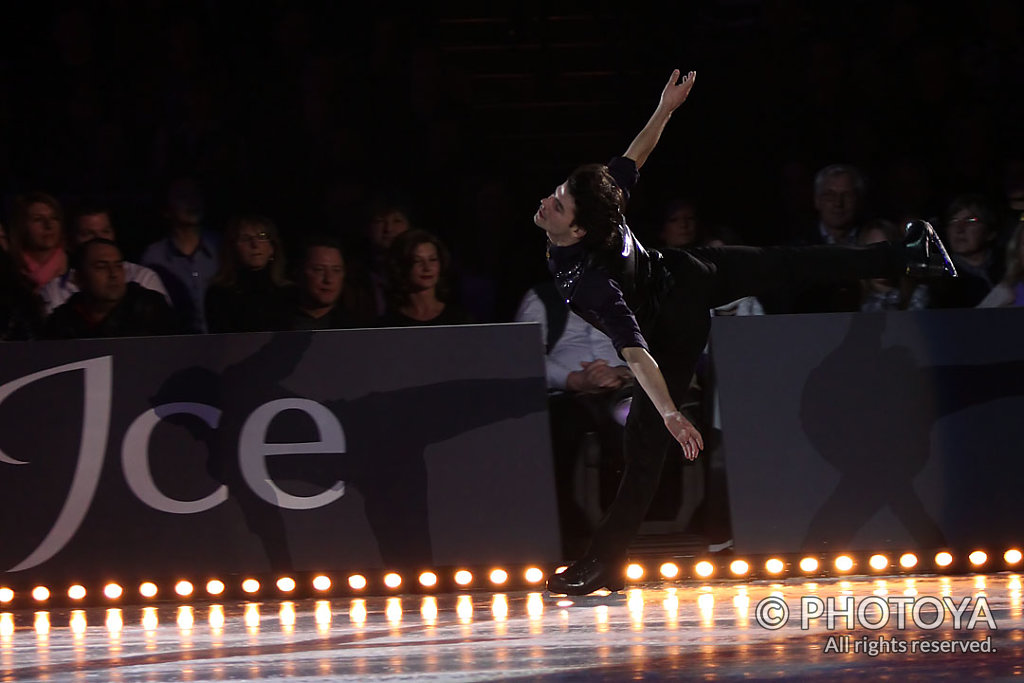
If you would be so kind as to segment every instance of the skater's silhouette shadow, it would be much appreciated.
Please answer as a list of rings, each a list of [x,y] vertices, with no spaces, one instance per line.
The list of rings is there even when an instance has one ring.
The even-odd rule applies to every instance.
[[[946,534],[929,513],[914,487],[914,478],[923,470],[931,454],[931,430],[937,420],[971,406],[1004,397],[1024,394],[1024,360],[984,365],[918,367],[908,347],[881,345],[887,314],[860,313],[852,315],[849,331],[838,347],[809,375],[802,394],[801,417],[804,432],[820,456],[840,471],[840,481],[813,517],[804,541],[804,550],[847,549],[851,541],[876,513],[887,507],[905,527],[919,548],[935,548],[947,545]]]
[[[346,452],[288,456],[267,456],[267,470],[275,486],[285,490],[290,482],[327,488],[352,485],[363,495],[366,518],[376,538],[383,562],[392,567],[429,566],[432,562],[427,469],[424,452],[428,446],[491,423],[545,411],[546,392],[543,377],[519,379],[457,380],[366,395],[352,400],[335,400],[324,403],[343,426]],[[237,504],[250,531],[259,538],[273,570],[294,570],[282,508],[258,496],[244,479],[238,447],[242,427],[255,409],[271,401],[298,397],[282,385],[302,361],[315,333],[278,333],[253,354],[218,373],[202,367],[190,367],[170,376],[151,401],[157,405],[185,401],[202,401],[222,411],[217,429],[198,429],[194,418],[176,421],[190,430],[195,438],[205,440],[209,453],[207,470],[214,479],[227,487],[229,498]],[[313,440],[309,420],[286,420],[287,410],[280,415],[283,425],[297,425],[302,435],[289,435],[272,421],[267,431],[267,442],[305,442]],[[324,542],[341,542],[340,536]]]

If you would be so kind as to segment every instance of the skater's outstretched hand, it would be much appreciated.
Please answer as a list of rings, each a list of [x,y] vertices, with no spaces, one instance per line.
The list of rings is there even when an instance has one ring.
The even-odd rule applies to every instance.
[[[686,100],[693,86],[695,78],[695,71],[691,71],[680,80],[680,69],[674,69],[662,92],[659,102],[652,116],[630,144],[623,156],[633,160],[636,164],[637,170],[641,168],[657,144],[664,129],[673,112]]]
[[[659,106],[665,113],[671,113],[683,103],[687,98],[693,85],[695,78],[695,71],[691,71],[684,76],[680,82],[680,69],[674,69],[662,93]]]
[[[663,416],[666,427],[682,447],[684,456],[688,460],[694,461],[704,446],[702,436],[692,423],[688,420],[678,411],[673,411]]]

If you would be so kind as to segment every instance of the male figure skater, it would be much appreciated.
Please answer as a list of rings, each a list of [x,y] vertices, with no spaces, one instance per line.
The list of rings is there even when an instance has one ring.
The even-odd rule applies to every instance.
[[[608,335],[637,380],[624,436],[625,469],[617,495],[594,534],[586,554],[561,573],[550,575],[547,585],[550,592],[581,595],[603,588],[622,590],[627,550],[655,494],[665,454],[673,437],[682,446],[684,456],[693,461],[703,447],[702,435],[679,411],[673,396],[682,399],[710,330],[710,309],[789,283],[833,283],[837,281],[908,274],[916,276],[955,276],[955,271],[935,231],[925,220],[909,223],[903,244],[884,243],[862,247],[830,245],[803,247],[702,247],[685,250],[647,251],[627,227],[622,214],[628,194],[639,178],[638,172],[652,152],[673,112],[687,99],[695,81],[694,71],[681,78],[675,69],[664,88],[654,113],[623,154],[607,163],[580,166],[541,203],[533,222],[547,233],[549,267],[563,296],[575,312]]]

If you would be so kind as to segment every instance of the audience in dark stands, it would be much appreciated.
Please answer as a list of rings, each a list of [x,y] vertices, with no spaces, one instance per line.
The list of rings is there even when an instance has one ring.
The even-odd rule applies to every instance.
[[[152,243],[143,251],[141,263],[157,272],[168,292],[174,307],[184,322],[185,329],[190,332],[206,332],[205,296],[207,287],[218,269],[219,238],[203,228],[204,202],[198,183],[190,178],[181,178],[169,183],[162,217],[166,225],[166,236]]]
[[[286,265],[282,243],[275,224],[268,218],[256,215],[242,215],[229,220],[220,252],[220,265],[206,292],[205,307],[207,330],[212,333],[273,331],[289,329],[297,289],[286,277]]]
[[[41,336],[47,339],[71,339],[163,335],[175,334],[180,331],[178,321],[163,295],[133,282],[126,282],[122,252],[116,243],[107,239],[95,238],[77,246],[72,255],[72,265],[79,290],[46,319]]]
[[[35,191],[16,199],[10,239],[10,251],[14,264],[38,292],[51,281],[64,274],[68,267],[63,228],[64,215],[61,205],[55,197],[43,192]]]
[[[381,326],[391,327],[429,325],[448,325],[465,324],[473,322],[467,311],[451,298],[454,289],[450,280],[450,257],[446,246],[434,235],[424,230],[414,229],[400,234],[392,243],[389,251],[387,288],[389,308],[379,320]]]
[[[952,200],[944,213],[941,226],[947,248],[957,269],[958,278],[936,282],[932,287],[932,308],[965,308],[976,307],[1002,278],[1005,266],[1004,252],[997,240],[999,223],[992,203],[982,194],[962,194]]]
[[[346,270],[345,258],[339,240],[324,236],[312,236],[305,241],[296,273],[298,291],[291,317],[290,329],[297,330],[340,329],[368,326],[370,321],[359,319],[357,315],[346,308],[342,296],[345,288]]]
[[[92,239],[99,238],[117,241],[110,217],[110,211],[104,205],[82,205],[76,211],[67,240],[72,249]],[[47,315],[78,291],[73,269],[68,269],[64,274],[50,281],[40,291]],[[164,295],[170,304],[169,296],[158,275],[152,269],[125,260],[124,266],[127,282],[133,282]]]

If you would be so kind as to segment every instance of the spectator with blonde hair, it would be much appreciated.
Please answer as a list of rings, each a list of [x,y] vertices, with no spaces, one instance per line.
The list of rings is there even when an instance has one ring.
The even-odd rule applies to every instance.
[[[220,266],[206,293],[205,304],[207,328],[211,333],[272,331],[289,329],[291,312],[295,296],[295,287],[285,278],[285,262],[282,245],[277,228],[269,218],[256,215],[242,215],[234,218],[228,224],[220,254]]]
[[[64,213],[58,200],[49,194],[37,191],[19,197],[16,202],[11,233],[9,237],[11,255],[15,265],[38,291],[52,280],[64,274],[68,266],[63,229]]]

